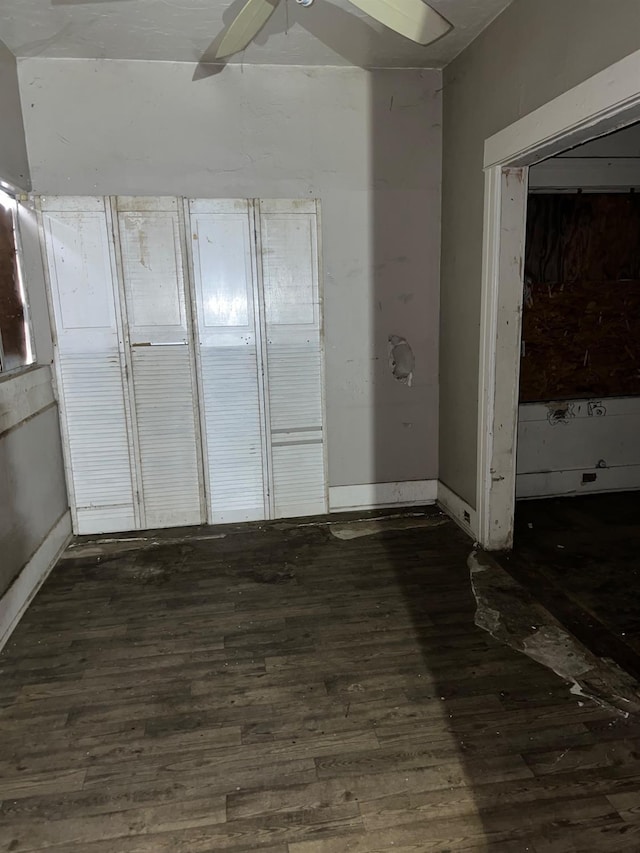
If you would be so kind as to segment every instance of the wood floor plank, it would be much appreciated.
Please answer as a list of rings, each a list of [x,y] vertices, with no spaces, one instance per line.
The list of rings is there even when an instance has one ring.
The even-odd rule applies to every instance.
[[[634,790],[620,793],[608,793],[606,797],[619,814],[622,819],[628,822],[635,823],[640,822],[640,786]]]
[[[19,768],[21,772],[35,773],[70,768],[101,766],[132,761],[140,762],[162,760],[168,755],[197,753],[214,750],[226,755],[225,747],[240,745],[241,732],[239,727],[219,727],[178,733],[160,738],[151,738],[133,737],[131,729],[108,738],[92,738],[90,743],[75,745],[73,740],[59,749],[52,748],[29,755],[22,751],[22,755],[0,762],[0,776],[5,776]]]
[[[160,806],[154,806],[106,812],[94,816],[80,815],[65,819],[57,819],[17,821],[0,819],[0,834],[9,832],[12,836],[11,849],[15,852],[40,850],[61,845],[91,844],[98,841],[111,840],[115,842],[127,837],[150,833],[159,834],[198,827],[208,827],[224,823],[226,819],[226,805],[224,796],[182,801],[175,803],[164,803]]]
[[[0,851],[78,853],[353,853],[443,851],[504,853],[579,850],[639,850],[640,725],[575,696],[553,673],[493,639],[474,624],[475,607],[466,562],[471,544],[453,524],[437,515],[438,526],[385,530],[348,542],[333,537],[325,521],[230,526],[222,539],[215,530],[153,535],[152,546],[140,541],[118,553],[116,544],[74,548],[49,577],[0,658]]]
[[[9,776],[0,778],[0,799],[16,799],[22,797],[54,795],[62,791],[75,791],[82,788],[86,774],[86,770],[69,769],[69,770],[43,772],[34,774],[22,773],[13,777]]]

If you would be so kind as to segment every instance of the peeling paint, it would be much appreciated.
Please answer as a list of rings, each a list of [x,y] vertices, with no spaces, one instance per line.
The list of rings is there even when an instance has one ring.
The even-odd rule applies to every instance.
[[[62,558],[68,557],[73,559],[80,558],[100,557],[138,550],[144,550],[160,546],[183,544],[194,541],[201,541],[227,538],[225,533],[216,533],[214,534],[193,534],[177,537],[106,537],[94,538],[87,542],[82,540],[70,544]]]
[[[547,419],[551,425],[568,424],[571,419],[575,418],[576,414],[575,409],[575,404],[572,402],[552,402],[547,405],[548,411]]]
[[[333,524],[330,528],[331,533],[335,538],[345,541],[390,531],[419,528],[435,528],[448,524],[448,518],[440,516],[421,517],[391,517],[376,519],[368,519],[354,522]]]
[[[588,417],[601,417],[606,416],[607,412],[606,408],[601,401],[588,401]]]
[[[569,684],[573,695],[589,698],[609,710],[614,710],[626,717],[631,713],[640,713],[640,696],[637,683],[614,663],[595,656],[571,634],[515,580],[488,555],[475,551],[468,558],[472,590],[477,604],[475,623],[493,637],[550,669]]]
[[[388,339],[389,345],[389,362],[390,368],[395,379],[409,387],[412,387],[413,374],[415,367],[415,357],[412,348],[404,337],[391,334]]]

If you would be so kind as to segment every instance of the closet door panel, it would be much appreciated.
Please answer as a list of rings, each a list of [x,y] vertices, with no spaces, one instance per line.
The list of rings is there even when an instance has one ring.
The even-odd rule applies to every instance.
[[[275,517],[291,517],[327,512],[322,391],[322,359],[317,240],[317,220],[314,202],[260,201],[260,225],[262,252],[262,273],[264,293],[270,434],[273,490],[272,503]]]
[[[161,343],[187,344],[189,339],[185,295],[180,220],[178,200],[173,198],[136,198],[118,197],[117,204],[122,263],[127,305],[127,317],[132,344],[139,343],[157,345]]]
[[[137,522],[130,452],[130,433],[125,393],[121,341],[118,331],[118,310],[106,210],[103,199],[46,197],[40,200],[45,248],[56,331],[56,369],[74,528],[77,534],[103,533],[134,529]]]
[[[220,523],[263,519],[268,516],[266,464],[262,412],[259,341],[256,331],[255,278],[252,233],[248,202],[244,201],[191,200],[190,217],[200,366],[201,398],[207,484],[209,522]]]
[[[191,356],[186,346],[134,347],[132,354],[132,366],[145,521],[147,527],[164,527],[197,524],[202,521],[200,499],[200,477],[194,411],[194,389],[191,379]]]
[[[248,348],[210,347],[201,351],[204,416],[207,434],[210,511],[210,523],[222,523],[266,519],[260,404],[257,383],[256,351]]]
[[[189,342],[181,236],[182,224],[178,200],[171,198],[132,198],[120,197],[116,200],[125,298],[131,348],[131,361],[144,525],[148,527],[163,527],[196,524],[202,521],[200,464],[198,446],[195,370],[193,355]]]

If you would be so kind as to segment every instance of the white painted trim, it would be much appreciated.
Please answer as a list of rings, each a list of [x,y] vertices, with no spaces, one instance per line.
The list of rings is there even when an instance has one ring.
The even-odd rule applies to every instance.
[[[529,176],[529,190],[546,191],[557,189],[582,189],[586,191],[599,192],[608,191],[627,192],[640,186],[640,163],[638,158],[579,158],[560,157],[544,161],[531,168]]]
[[[577,470],[538,472],[518,474],[516,479],[518,500],[533,499],[570,495],[575,496],[611,492],[629,491],[640,489],[640,465],[628,465],[600,469],[588,468]],[[583,483],[582,474],[591,474],[596,476],[596,481]]]
[[[437,482],[437,502],[443,511],[448,515],[470,536],[477,541],[478,526],[478,513],[454,492],[441,481]]]
[[[484,153],[485,173],[485,209],[483,243],[478,435],[477,506],[479,543],[488,550],[507,548],[512,544],[515,507],[516,428],[517,418],[522,280],[523,269],[516,270],[522,259],[526,216],[526,180],[521,183],[524,191],[515,197],[506,177],[514,168],[526,175],[526,167],[578,144],[616,130],[640,119],[640,50],[556,98],[486,140]]]
[[[483,428],[478,437],[478,483],[487,484],[478,494],[479,522],[479,540],[487,550],[502,550],[512,547],[516,473],[515,452],[517,440],[521,329],[527,193],[527,168],[503,168],[498,166],[486,171],[490,189],[489,226],[487,230],[486,258],[488,273],[483,279],[482,305],[486,313],[486,334],[481,338],[483,355],[479,383],[482,393]]]
[[[62,446],[67,497],[71,514],[72,528],[77,531],[78,525],[73,477],[70,461],[68,427],[61,394],[61,390],[63,386],[60,363],[58,341],[55,318],[53,289],[49,261],[46,248],[45,225],[42,196],[33,196],[36,213],[39,239],[51,335],[53,348],[52,382],[54,396],[58,404],[58,416]]]
[[[388,507],[411,506],[435,503],[438,493],[436,480],[425,480],[421,481],[411,481],[329,487],[329,512],[338,512],[354,510],[363,510]]]
[[[485,545],[488,537],[489,489],[483,486],[490,483],[490,470],[493,451],[493,434],[495,387],[497,305],[499,279],[500,213],[502,170],[498,167],[485,170],[484,220],[482,271],[480,339],[477,456],[477,525],[476,529],[479,542]]]
[[[0,650],[4,647],[29,605],[53,568],[72,537],[70,512],[66,511],[53,528],[0,600]]]
[[[271,425],[271,399],[268,364],[267,329],[264,282],[264,263],[262,211],[260,198],[256,198],[248,201],[248,212],[250,228],[253,232],[253,239],[250,239],[250,248],[252,271],[252,288],[254,304],[254,325],[258,379],[258,393],[260,414],[263,481],[263,500],[266,511],[266,518],[275,518],[275,488],[273,474],[273,454]]]
[[[195,291],[190,260],[191,252],[191,229],[188,208],[184,198],[175,198],[179,227],[179,236],[182,259],[183,284],[192,390],[192,403],[196,443],[196,454],[198,470],[198,480],[201,524],[207,524],[207,499],[205,481],[208,477],[208,466],[205,462],[202,435],[202,420],[201,415],[198,355],[196,351],[200,349],[196,343],[198,339],[197,318],[195,312]]]
[[[26,369],[13,375],[9,374],[0,379],[0,435],[25,420],[35,415],[55,402],[53,390],[51,370],[48,365],[44,365]]]
[[[488,138],[484,147],[484,168],[500,164],[527,165],[563,150],[547,151],[547,147],[553,147],[558,138],[571,137],[571,142],[562,146],[567,148],[629,124],[636,120],[640,99],[640,49],[567,91]],[[522,163],[518,162],[520,157],[524,158]]]
[[[319,198],[314,201],[316,218],[317,272],[318,279],[317,286],[320,333],[320,378],[321,400],[321,413],[323,429],[323,462],[324,484],[324,496],[325,512],[329,512],[329,475],[327,417],[326,347],[325,334],[325,307],[324,256],[324,240],[322,210],[322,202]]]

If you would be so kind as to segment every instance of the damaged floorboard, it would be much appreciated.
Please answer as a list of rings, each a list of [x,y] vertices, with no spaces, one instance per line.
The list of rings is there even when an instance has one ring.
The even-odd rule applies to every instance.
[[[568,685],[544,667],[497,641],[474,623],[475,605],[466,562],[472,543],[450,522],[435,512],[413,522],[369,525],[366,535],[338,539],[327,524],[266,524],[104,544],[72,549],[50,576],[1,656],[0,851],[58,850],[67,853],[249,853],[378,853],[418,851],[481,851],[551,853],[640,850],[640,723],[570,693]]]
[[[640,524],[640,491],[519,502],[516,514],[515,546],[511,554],[497,555],[498,562],[527,589],[595,655],[612,660],[635,679],[640,682]]]

